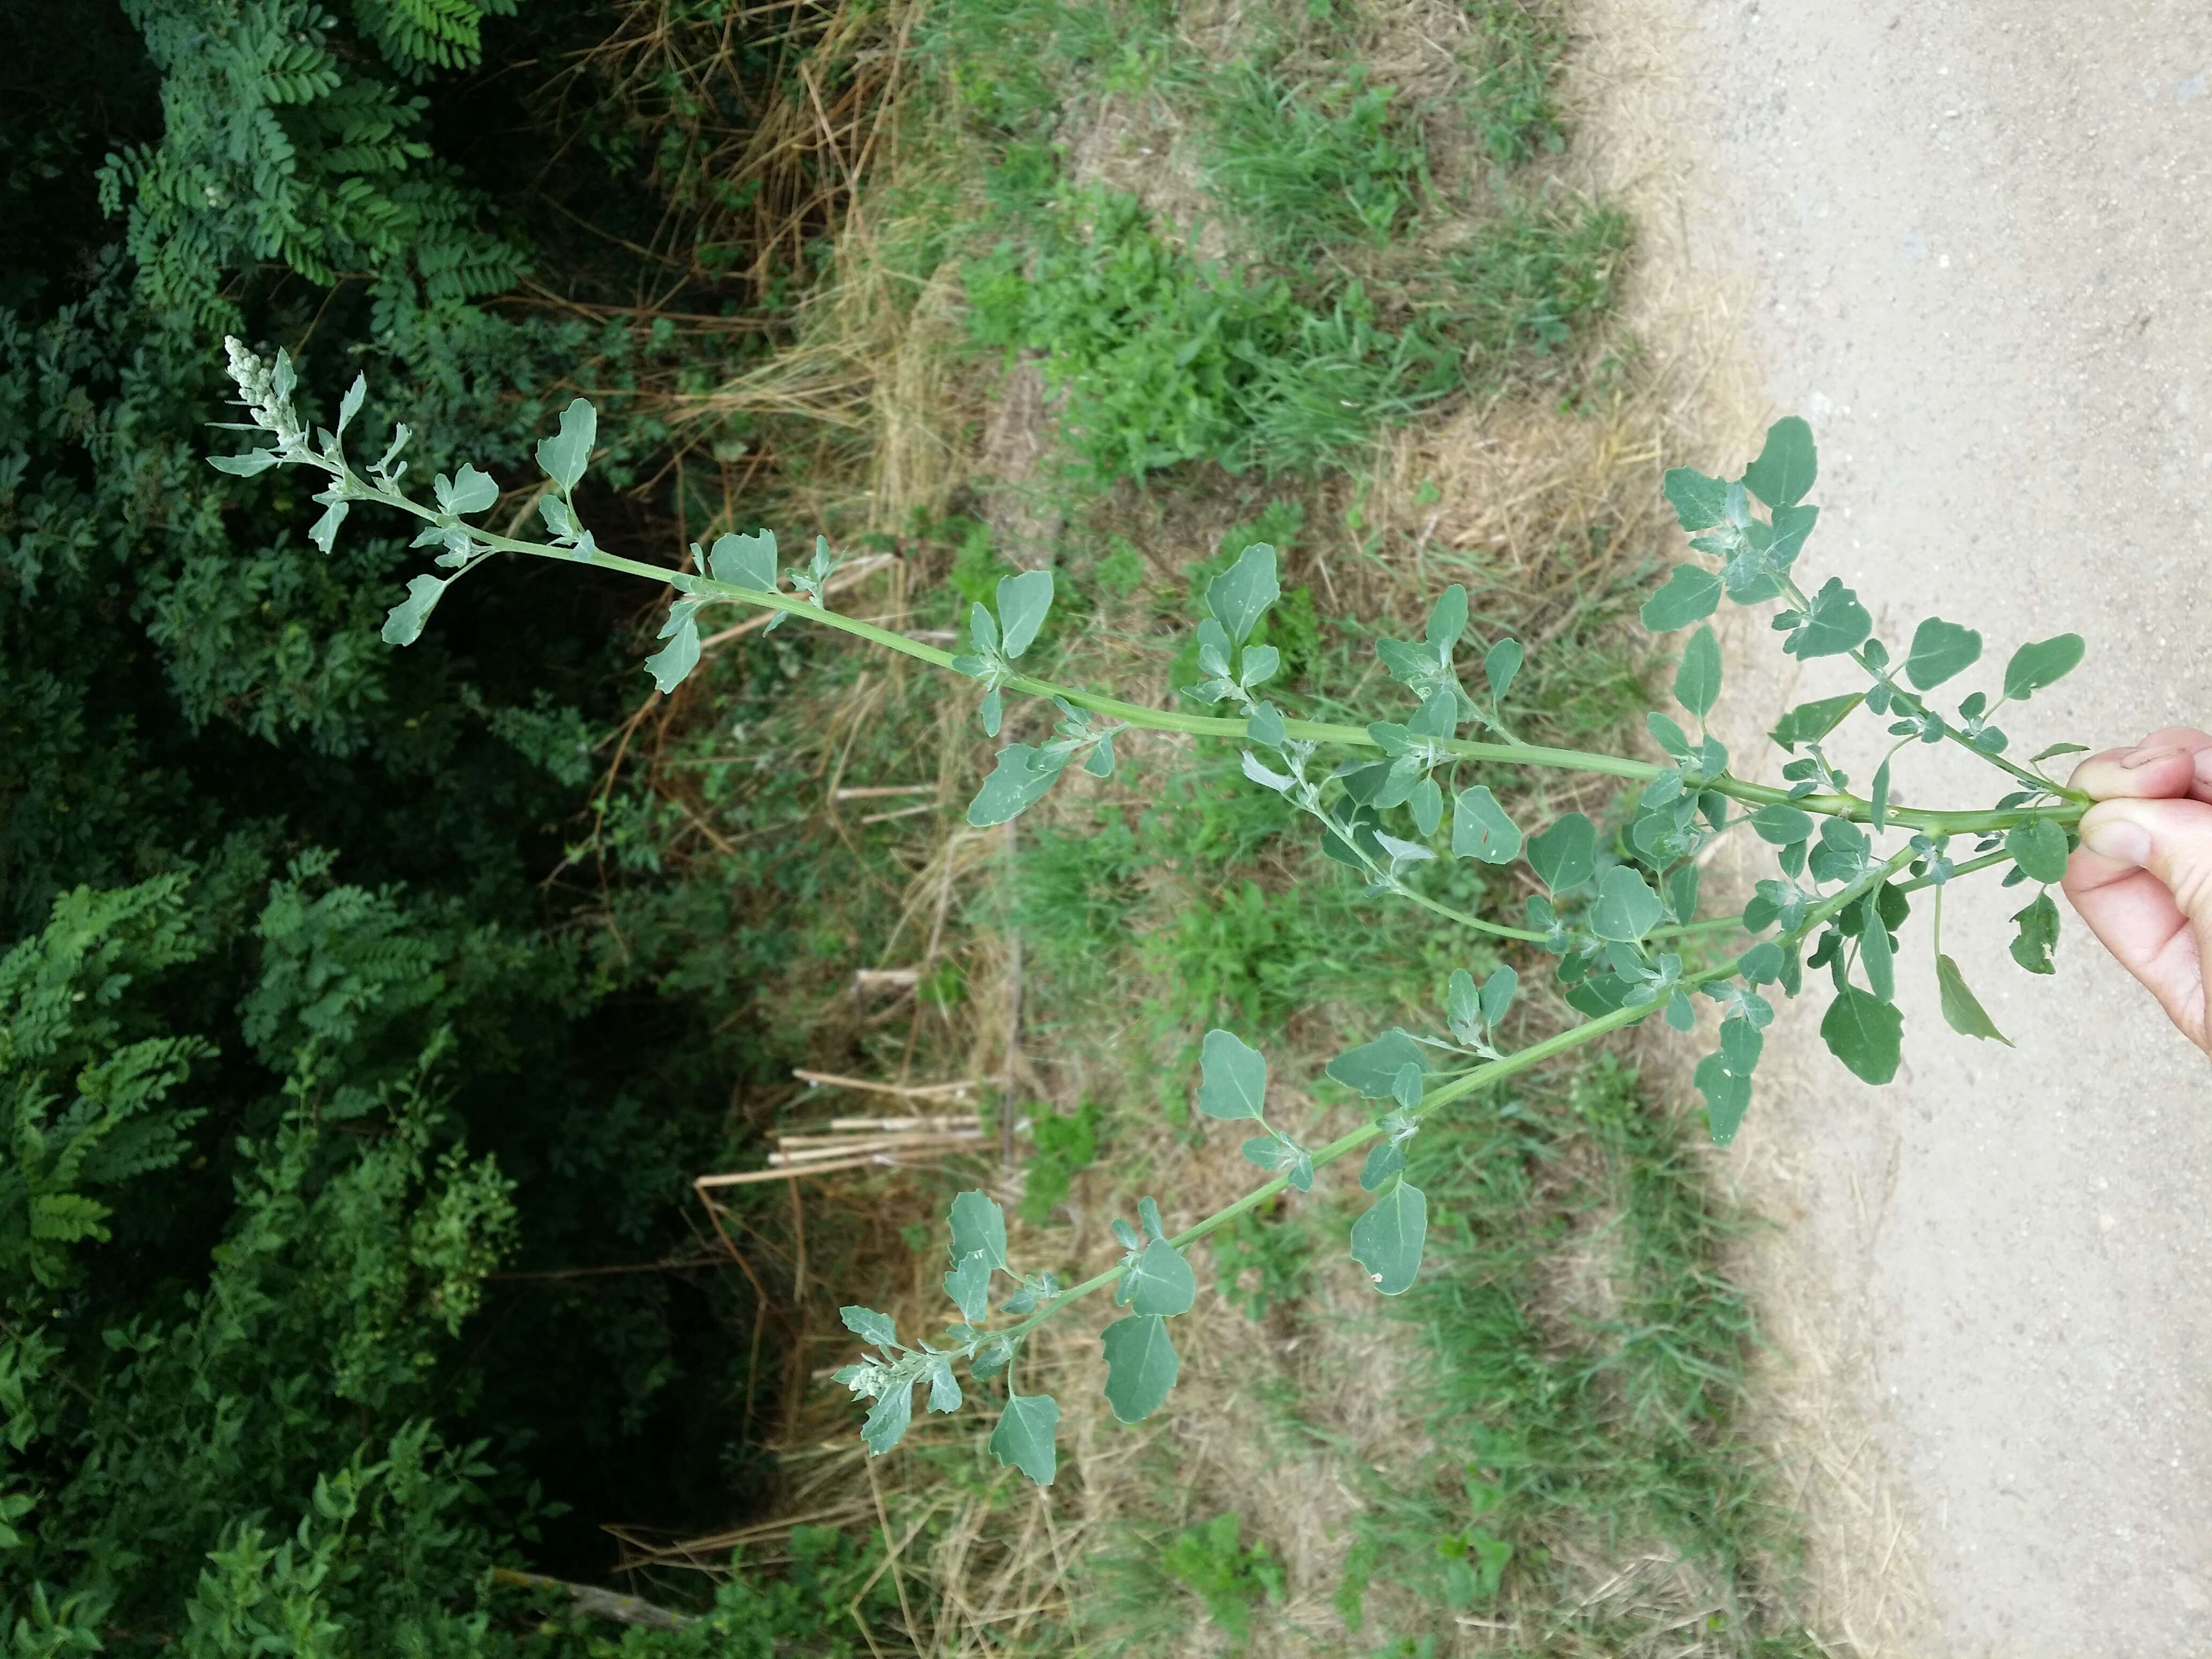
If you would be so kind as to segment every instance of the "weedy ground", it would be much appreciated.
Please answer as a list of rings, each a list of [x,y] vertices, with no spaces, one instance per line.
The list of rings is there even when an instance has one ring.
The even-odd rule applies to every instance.
[[[730,1552],[773,1574],[797,1523],[873,1539],[875,1577],[836,1640],[896,1653],[1791,1654],[1792,1529],[1736,1425],[1753,1322],[1723,1264],[1737,1231],[1668,1099],[1619,1058],[1477,1102],[1416,1144],[1435,1221],[1421,1284],[1398,1303],[1376,1298],[1345,1255],[1349,1177],[1225,1229],[1197,1253],[1222,1311],[1193,1328],[1171,1407],[1133,1430],[1109,1419],[1090,1323],[1046,1327],[1030,1360],[1064,1404],[1060,1478],[1041,1494],[985,1455],[981,1419],[927,1419],[895,1457],[867,1464],[830,1370],[848,1356],[838,1304],[866,1302],[925,1328],[940,1317],[934,1220],[957,1187],[982,1183],[1018,1208],[1019,1259],[1073,1268],[1107,1256],[1109,1218],[1156,1194],[1172,1227],[1246,1190],[1255,1172],[1188,1114],[1199,1036],[1224,1024],[1269,1053],[1292,1133],[1348,1120],[1322,1064],[1389,1024],[1430,1024],[1449,971],[1494,965],[1487,945],[1361,895],[1226,750],[1168,740],[1127,744],[1115,777],[1069,782],[1013,829],[970,830],[961,811],[990,757],[960,684],[792,630],[711,641],[707,671],[623,734],[580,865],[703,863],[679,913],[611,912],[609,924],[719,986],[732,1011],[836,1073],[906,1085],[970,1079],[1015,1149],[935,1170],[840,1176],[735,1205],[732,1225],[790,1311],[764,1362],[786,1368],[777,1518],[707,1540],[628,1539],[638,1585],[668,1591]],[[687,477],[690,534],[764,523],[883,555],[840,599],[887,627],[940,633],[1009,569],[1050,565],[1058,592],[1042,672],[1168,703],[1197,675],[1185,654],[1197,595],[1248,541],[1279,547],[1286,595],[1267,623],[1285,701],[1322,718],[1377,718],[1376,634],[1407,629],[1447,582],[1468,586],[1479,632],[1531,647],[1510,713],[1532,741],[1632,742],[1652,659],[1631,601],[1656,559],[1665,397],[1615,310],[1633,254],[1625,216],[1566,186],[1553,82],[1573,14],[1538,0],[1177,8],[1158,0],[939,0],[830,15],[794,52],[790,118],[737,156],[696,123],[670,153],[714,211],[836,216],[797,253],[788,326],[720,380],[654,392]],[[711,42],[675,10],[641,4],[593,71],[627,88],[684,84]],[[1437,894],[1469,908],[1518,908],[1510,872],[1466,863],[1439,872]],[[1601,783],[1487,778],[1530,811],[1610,809]],[[756,1124],[817,1121],[855,1099],[791,1089],[733,1102]],[[729,948],[781,937],[790,914],[807,918],[796,955]],[[1559,1010],[1532,994],[1516,1018],[1540,1036]]]

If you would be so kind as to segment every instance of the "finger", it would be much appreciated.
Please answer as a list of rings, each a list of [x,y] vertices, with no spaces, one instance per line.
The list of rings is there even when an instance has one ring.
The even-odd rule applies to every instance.
[[[2212,805],[2192,799],[2109,799],[2091,809],[2081,823],[2081,845],[2069,860],[2063,887],[2078,913],[2111,953],[2155,996],[2175,1024],[2200,1046],[2212,1051],[2212,1026],[2206,1006],[2204,963],[2212,957]]]
[[[2212,804],[2212,735],[2193,728],[2170,727],[2151,733],[2136,746],[2106,750],[2084,759],[2075,769],[2069,785],[2095,799],[2190,798]]]

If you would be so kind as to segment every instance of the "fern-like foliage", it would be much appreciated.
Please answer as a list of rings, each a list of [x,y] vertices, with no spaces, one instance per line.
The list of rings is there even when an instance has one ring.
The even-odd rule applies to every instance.
[[[517,0],[355,0],[353,15],[362,35],[374,43],[393,69],[419,82],[438,70],[475,67],[482,59],[482,23],[486,17],[514,15]]]
[[[99,177],[102,208],[127,215],[126,244],[147,302],[210,331],[238,325],[239,311],[228,283],[238,268],[273,261],[322,286],[361,275],[411,291],[414,278],[431,306],[467,300],[510,286],[524,266],[521,252],[478,228],[477,205],[451,172],[434,162],[422,133],[425,103],[343,56],[331,37],[336,20],[309,0],[125,0],[162,76],[163,140],[111,154]],[[446,16],[452,28],[465,11],[471,53],[482,11],[468,0],[372,0],[364,9]],[[437,64],[402,42],[387,48],[404,74]]]

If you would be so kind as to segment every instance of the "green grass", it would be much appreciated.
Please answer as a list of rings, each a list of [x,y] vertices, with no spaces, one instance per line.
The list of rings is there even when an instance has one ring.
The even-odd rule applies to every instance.
[[[1367,1611],[1369,1574],[1389,1578],[1406,1631],[1374,1629],[1389,1638],[1441,1628],[1440,1616],[1476,1608],[1515,1627],[1519,1654],[1638,1653],[1656,1632],[1647,1595],[1590,1603],[1590,1561],[1623,1564],[1655,1548],[1689,1560],[1718,1605],[1685,1652],[1809,1656],[1820,1650],[1790,1627],[1770,1589],[1792,1534],[1737,1426],[1754,1322],[1746,1296],[1723,1273],[1723,1247],[1744,1225],[1715,1202],[1686,1122],[1654,1106],[1632,1069],[1601,1058],[1564,1091],[1483,1102],[1422,1132],[1408,1173],[1428,1194],[1431,1227],[1424,1275],[1394,1311],[1418,1327],[1431,1359],[1407,1411],[1428,1424],[1439,1457],[1385,1471],[1370,1483],[1340,1602],[1348,1615]]]
[[[1382,245],[1413,219],[1427,170],[1427,157],[1418,131],[1389,87],[1371,84],[1358,68],[1327,84],[1288,82],[1272,70],[1246,62],[1231,67],[1213,95],[1206,185],[1257,250],[1272,257],[1295,261],[1319,243]]]

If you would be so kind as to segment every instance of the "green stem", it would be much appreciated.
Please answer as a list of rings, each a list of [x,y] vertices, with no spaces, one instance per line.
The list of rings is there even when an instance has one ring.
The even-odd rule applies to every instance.
[[[1412,1115],[1423,1120],[1442,1107],[1608,1033],[1632,1025],[1659,1011],[1659,1003],[1623,1008],[1589,1019],[1505,1057],[1481,1066],[1427,1092]],[[1781,938],[1799,940],[1911,862],[1915,855],[1908,847],[1809,910],[1802,924]],[[1171,1246],[1182,1250],[1288,1188],[1288,1175],[1279,1175],[1206,1218],[1168,1239]],[[1067,1305],[1119,1281],[1127,1268],[1119,1264],[1067,1289],[1017,1324],[994,1334],[1016,1344]],[[1316,1170],[1365,1146],[1386,1133],[1381,1122],[1370,1120],[1309,1154]],[[1687,977],[1680,982],[1685,990],[1739,973],[1744,958],[1742,955]]]
[[[2051,792],[2075,802],[2085,811],[2088,798],[2053,784],[1996,754],[1978,747],[1947,721],[1943,723],[1945,738],[2039,792]],[[1888,672],[1868,659],[1863,644],[1849,653],[1851,660],[1892,694],[1893,706],[1905,705],[1905,712],[1928,712],[1924,698],[1898,685]],[[1784,574],[1779,578],[1785,595],[1799,611],[1809,610],[1810,601],[1791,578]],[[2001,697],[1984,716],[1992,715],[2006,699]]]
[[[623,573],[672,586],[690,597],[743,603],[791,614],[950,671],[956,654],[859,619],[834,613],[782,592],[763,592],[594,550],[589,555],[471,529],[471,540],[488,548]],[[1005,678],[1004,687],[1042,697],[1054,697],[1138,728],[1235,739],[1247,737],[1245,720],[1163,710],[1017,673]],[[1459,758],[1595,774],[1646,783],[1670,769],[1638,759],[1543,745],[1452,738],[1436,740],[1437,748]],[[2007,829],[2039,816],[2071,824],[2087,810],[2085,802],[2059,806],[2008,811],[1941,811],[1893,807],[1887,821],[1935,835],[1977,833]],[[1817,815],[1866,822],[1872,817],[1869,800],[1841,793],[1793,798],[1787,789],[1723,776],[1704,786],[1736,801],[1756,805],[1785,802]],[[1371,750],[1381,746],[1364,727],[1285,719],[1285,733],[1294,739]],[[351,499],[374,501],[435,522],[441,515],[401,494],[379,490],[352,478]]]

